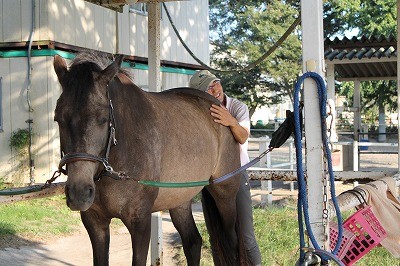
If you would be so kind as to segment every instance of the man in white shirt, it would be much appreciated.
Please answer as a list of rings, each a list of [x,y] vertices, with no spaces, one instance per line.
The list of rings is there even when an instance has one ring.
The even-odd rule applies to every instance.
[[[236,99],[228,97],[223,91],[223,88],[219,79],[207,70],[202,70],[197,72],[190,78],[189,87],[206,92],[218,99],[222,103],[219,105],[212,105],[210,110],[215,122],[230,128],[235,139],[240,145],[240,157],[242,166],[250,161],[247,151],[248,145],[248,138],[250,134],[250,120],[248,107],[242,102]],[[237,196],[237,201],[238,215],[243,234],[248,257],[252,265],[261,265],[261,254],[255,237],[253,223],[252,203],[249,182],[249,178],[246,172],[244,171],[243,179],[240,186]]]

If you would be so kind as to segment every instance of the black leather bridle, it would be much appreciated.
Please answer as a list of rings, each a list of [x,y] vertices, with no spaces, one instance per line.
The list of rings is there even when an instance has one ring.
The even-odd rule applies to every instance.
[[[115,136],[116,132],[116,126],[114,112],[114,108],[109,93],[108,84],[106,90],[107,95],[109,111],[109,135],[108,142],[106,148],[105,156],[103,157],[87,153],[81,152],[70,152],[64,155],[62,150],[61,155],[62,157],[59,163],[58,168],[54,173],[52,178],[46,181],[45,186],[51,184],[55,179],[61,175],[61,173],[67,175],[67,169],[62,168],[69,163],[77,161],[84,161],[99,162],[104,166],[104,170],[98,175],[93,178],[97,181],[105,174],[115,179],[126,179],[125,173],[121,172],[115,172],[113,168],[109,162],[109,155],[111,146],[117,146],[117,141]]]

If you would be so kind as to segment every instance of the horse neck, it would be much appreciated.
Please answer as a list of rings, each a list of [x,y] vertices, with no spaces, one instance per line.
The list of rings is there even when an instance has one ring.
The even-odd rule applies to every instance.
[[[149,99],[150,94],[144,91],[133,83],[126,75],[122,74],[118,74],[117,78],[116,78],[110,83],[109,87],[112,100],[117,120],[124,124],[129,122],[129,124],[133,123],[137,126],[147,123],[150,119],[154,119],[153,115],[155,111],[153,105]],[[125,118],[128,121],[124,121]]]

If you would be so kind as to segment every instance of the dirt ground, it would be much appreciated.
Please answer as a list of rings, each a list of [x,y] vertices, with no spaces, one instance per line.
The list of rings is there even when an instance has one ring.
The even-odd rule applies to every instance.
[[[4,239],[1,242],[0,255],[0,265],[3,266],[59,266],[70,266],[74,265],[79,266],[92,265],[92,253],[90,240],[82,224],[80,229],[73,235],[56,239],[48,239],[42,243],[35,241],[16,239]],[[110,245],[110,265],[126,266],[131,265],[131,259],[132,255],[130,235],[128,231],[125,227],[121,227],[112,231]],[[162,217],[163,243],[163,265],[178,265],[176,258],[176,254],[178,254],[181,245],[179,236],[172,224],[168,212],[164,212]],[[193,212],[196,220],[201,220],[202,216],[201,205],[198,203],[193,205]],[[150,265],[150,260],[147,264]]]

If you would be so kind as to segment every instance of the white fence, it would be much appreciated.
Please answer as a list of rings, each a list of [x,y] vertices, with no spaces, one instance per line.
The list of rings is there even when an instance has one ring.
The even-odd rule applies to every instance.
[[[297,179],[292,171],[296,168],[296,157],[293,137],[292,137],[287,140],[285,144],[269,153],[261,159],[259,164],[248,169],[249,174],[251,179],[260,180],[261,186],[261,205],[271,205],[273,201],[273,196],[293,195],[294,189],[294,185],[296,181],[289,181]],[[349,141],[347,142],[339,142],[331,143],[334,145],[345,146],[352,152],[351,159],[352,171],[356,172],[359,171],[360,159],[360,154],[392,154],[396,152],[387,148],[395,148],[399,147],[397,143],[379,143],[367,142]],[[267,149],[271,139],[267,136],[259,138],[249,138],[249,154],[252,160]],[[288,180],[290,191],[283,193],[274,191],[272,180]],[[359,147],[379,147],[386,148],[381,151],[369,151]],[[366,178],[370,176],[360,172],[358,177],[351,175],[354,180]],[[343,174],[339,174],[339,179],[345,179],[346,172],[343,172]],[[358,185],[358,181],[353,181],[354,186]],[[392,173],[387,172],[390,176]],[[382,175],[381,172],[377,173]]]
[[[260,160],[260,163],[256,166],[250,168],[249,170],[258,170],[263,169],[267,170],[280,169],[294,169],[296,164],[294,141],[291,136],[282,147],[275,149]],[[382,151],[369,151],[361,147],[369,147],[398,148],[398,143],[381,143],[367,142],[349,141],[343,142],[334,142],[333,145],[348,146],[352,146],[352,159],[353,171],[358,171],[360,162],[360,154],[397,154],[397,151],[391,151],[387,149]],[[256,157],[267,149],[271,140],[268,136],[258,138],[249,138],[249,154],[251,159]]]

